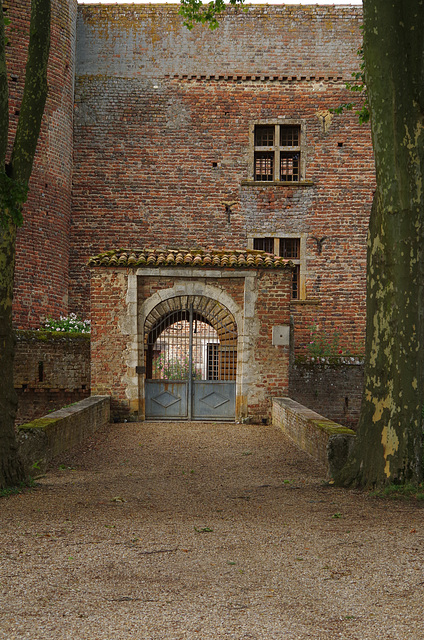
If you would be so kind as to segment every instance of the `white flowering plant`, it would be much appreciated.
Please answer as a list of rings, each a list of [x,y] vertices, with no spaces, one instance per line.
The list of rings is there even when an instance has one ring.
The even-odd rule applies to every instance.
[[[57,332],[80,333],[87,334],[91,332],[91,327],[90,320],[83,320],[77,317],[76,313],[72,313],[67,316],[62,316],[58,319],[54,319],[48,316],[44,321],[40,330],[45,331]]]

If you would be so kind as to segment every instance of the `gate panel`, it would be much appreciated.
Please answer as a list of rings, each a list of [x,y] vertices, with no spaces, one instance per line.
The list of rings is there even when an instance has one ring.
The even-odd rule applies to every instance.
[[[235,414],[235,382],[215,381],[194,381],[193,386],[193,408],[192,413],[194,419],[225,419],[234,418]]]
[[[179,382],[152,380],[146,380],[145,387],[146,417],[153,418],[159,418],[180,419],[188,417],[188,382]]]

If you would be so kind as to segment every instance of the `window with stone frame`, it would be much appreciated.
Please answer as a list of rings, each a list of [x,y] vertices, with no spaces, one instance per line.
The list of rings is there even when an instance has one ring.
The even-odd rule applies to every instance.
[[[301,299],[304,295],[304,273],[301,268],[302,262],[304,265],[304,260],[301,256],[301,250],[304,246],[304,240],[300,237],[261,237],[251,239],[249,243],[254,250],[260,250],[277,255],[289,260],[293,263],[292,276],[292,284],[291,297],[295,300]]]
[[[278,124],[254,124],[254,142],[253,175],[254,181],[265,182],[299,182],[301,178],[301,126],[297,124]]]

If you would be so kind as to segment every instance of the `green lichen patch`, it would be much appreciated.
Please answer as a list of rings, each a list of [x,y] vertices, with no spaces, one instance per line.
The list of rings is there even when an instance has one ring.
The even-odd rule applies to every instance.
[[[34,429],[44,429],[54,423],[58,422],[59,418],[49,417],[43,417],[34,420],[30,422],[19,426],[17,430],[24,431]]]
[[[311,420],[311,423],[319,429],[323,431],[329,435],[335,435],[342,434],[355,435],[355,432],[351,429],[350,429],[332,421],[328,420],[321,421],[317,420]]]

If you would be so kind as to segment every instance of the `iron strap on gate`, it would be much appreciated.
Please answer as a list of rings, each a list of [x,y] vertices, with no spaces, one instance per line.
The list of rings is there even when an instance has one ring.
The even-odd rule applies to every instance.
[[[235,419],[235,387],[237,360],[237,330],[234,318],[224,306],[212,299],[201,296],[179,296],[160,304],[149,314],[145,324],[146,372],[146,418],[214,419]]]

